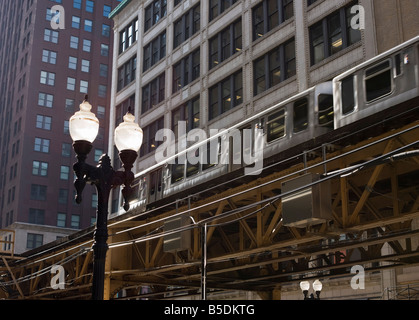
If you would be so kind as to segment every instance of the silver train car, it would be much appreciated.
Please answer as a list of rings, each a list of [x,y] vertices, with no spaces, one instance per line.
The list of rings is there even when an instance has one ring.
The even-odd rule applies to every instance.
[[[351,69],[334,78],[333,80],[334,110],[335,129],[339,128],[362,119],[419,96],[419,36],[418,36]]]
[[[339,75],[329,82],[321,83],[260,112],[210,138],[199,147],[193,146],[189,148],[200,155],[198,163],[192,164],[185,159],[172,164],[162,163],[147,173],[136,176],[137,198],[133,201],[134,207],[141,206],[144,210],[148,206],[152,207],[162,200],[171,201],[184,198],[216,184],[225,182],[236,176],[243,176],[243,170],[256,168],[256,163],[248,164],[242,156],[247,153],[253,155],[262,152],[264,164],[275,163],[279,156],[285,154],[289,150],[328,135],[332,137],[347,126],[369,117],[374,121],[376,115],[409,100],[419,97],[419,36],[418,36]],[[251,137],[251,141],[245,141],[244,137]]]

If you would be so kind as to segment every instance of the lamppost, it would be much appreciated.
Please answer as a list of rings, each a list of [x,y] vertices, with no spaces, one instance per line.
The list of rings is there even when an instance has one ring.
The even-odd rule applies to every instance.
[[[315,291],[316,295],[316,297],[314,297],[313,293],[309,296],[308,297],[308,292],[310,288],[310,284],[308,281],[304,281],[300,282],[300,287],[304,295],[304,300],[320,300],[320,295],[322,288],[322,284],[318,279],[313,282],[313,290]]]
[[[92,107],[86,94],[85,100],[80,106],[80,111],[76,112],[70,119],[69,124],[70,134],[73,141],[73,146],[78,161],[72,166],[77,178],[74,183],[76,191],[76,203],[82,203],[82,193],[86,183],[92,184],[96,187],[98,198],[96,224],[94,235],[93,252],[94,256],[93,261],[93,272],[92,295],[92,300],[103,300],[104,294],[105,266],[106,255],[108,248],[107,241],[108,237],[107,226],[108,206],[110,191],[118,186],[123,186],[122,192],[124,199],[124,208],[127,212],[129,208],[129,199],[132,192],[131,184],[134,179],[134,175],[131,170],[136,159],[143,140],[143,133],[141,128],[134,122],[135,118],[129,111],[124,117],[124,121],[115,129],[114,136],[115,145],[119,151],[119,156],[124,168],[124,171],[116,171],[112,168],[110,159],[107,154],[102,155],[97,166],[88,165],[85,161],[92,148],[92,144],[98,134],[99,128],[99,122],[95,115],[90,111]]]

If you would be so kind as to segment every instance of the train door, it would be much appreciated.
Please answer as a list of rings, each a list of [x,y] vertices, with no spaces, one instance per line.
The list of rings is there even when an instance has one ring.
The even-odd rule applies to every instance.
[[[159,169],[154,171],[150,173],[149,186],[149,203],[151,203],[158,200],[162,198],[162,192],[163,194],[162,185],[162,168]]]

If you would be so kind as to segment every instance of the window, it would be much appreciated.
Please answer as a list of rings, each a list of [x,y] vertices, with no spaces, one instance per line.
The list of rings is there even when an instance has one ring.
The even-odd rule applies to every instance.
[[[101,56],[103,56],[107,57],[109,54],[109,46],[105,44],[101,44]]]
[[[38,234],[28,233],[27,236],[27,245],[26,243],[27,249],[33,249],[42,246],[43,242],[43,236],[42,234]]]
[[[354,3],[342,8],[328,16],[321,21],[315,24],[309,28],[311,53],[311,63],[313,66],[326,58],[335,54],[355,43],[360,41],[361,37],[360,30],[354,30],[351,26],[351,21],[354,16],[350,11],[351,7],[356,3]]]
[[[46,177],[48,174],[48,163],[39,161],[33,161],[33,165],[32,172],[33,175],[38,176]]]
[[[103,16],[107,18],[109,17],[109,15],[111,12],[112,11],[111,6],[105,5],[104,4],[103,12]]]
[[[100,118],[105,118],[105,107],[103,106],[98,106],[97,109],[97,117]]]
[[[84,72],[88,73],[90,70],[90,61],[88,60],[82,59],[81,70],[83,72]]]
[[[284,137],[286,132],[285,123],[285,109],[280,109],[280,110],[268,116],[267,121],[267,141],[268,143],[280,138]]]
[[[46,130],[51,130],[51,128],[52,118],[48,116],[38,115],[37,114],[36,123],[36,128],[38,128]]]
[[[31,190],[30,199],[32,200],[36,200],[45,201],[46,199],[47,191],[47,187],[43,185],[39,185],[33,184],[31,186]]]
[[[161,117],[161,118],[147,126],[143,129],[144,137],[142,146],[140,150],[140,156],[144,156],[156,150],[157,147],[162,143],[161,141],[157,141],[155,140],[155,136],[158,130],[163,129],[164,125],[164,117]]]
[[[144,72],[148,70],[151,66],[155,65],[158,61],[165,57],[166,53],[166,33],[165,31],[162,33],[148,44],[144,47],[144,51],[143,70]]]
[[[92,208],[96,208],[98,204],[98,198],[97,194],[93,193],[92,196],[91,206]]]
[[[134,42],[138,40],[138,18],[137,18],[132,21],[120,32],[119,39],[119,53],[123,52],[131,46]]]
[[[76,229],[80,228],[80,216],[78,215],[72,215],[71,218],[71,223],[70,227]]]
[[[57,52],[52,51],[43,49],[42,61],[44,62],[52,64],[56,64],[57,56]]]
[[[31,209],[33,208],[29,209],[29,223],[43,225],[44,223],[45,212],[44,210],[36,209]]]
[[[49,152],[50,140],[48,139],[39,138],[35,138],[34,151],[42,152],[43,153],[47,153]]]
[[[306,98],[302,98],[294,103],[293,108],[293,119],[294,128],[293,130],[295,134],[304,130],[308,127],[308,103]]]
[[[265,0],[252,9],[253,16],[253,41],[261,37],[290,18],[294,16],[293,7],[293,0]]]
[[[69,62],[68,67],[70,69],[76,70],[77,68],[77,58],[75,57],[70,56],[69,58]]]
[[[82,80],[80,80],[80,93],[84,93],[87,94],[88,92],[88,88],[89,84],[88,81]]]
[[[74,49],[78,49],[79,38],[74,36],[71,36],[70,41],[70,47]]]
[[[75,80],[75,78],[67,77],[67,90],[74,91],[75,91],[76,78]]]
[[[93,21],[88,19],[85,19],[84,26],[84,30],[88,32],[92,32],[93,26]]]
[[[60,11],[54,11],[54,13],[51,9],[53,8],[47,8],[46,16],[46,20],[48,21],[52,21],[50,20],[54,19],[54,22],[59,23],[60,15]]]
[[[98,88],[98,96],[102,98],[106,98],[107,92],[107,86],[105,85],[99,85]]]
[[[94,9],[94,1],[92,0],[86,0],[86,12],[88,12],[93,13]]]
[[[108,65],[104,64],[100,64],[100,68],[99,73],[101,77],[103,77],[107,78],[108,74]]]
[[[350,76],[345,78],[341,81],[342,107],[342,113],[345,115],[351,113],[355,108],[355,101],[354,80],[354,76]]]
[[[66,189],[60,189],[58,192],[58,203],[61,204],[67,204],[68,200],[68,190]]]
[[[186,128],[187,132],[195,128],[199,128],[200,122],[200,96],[192,99],[172,112],[172,130],[175,134],[176,140],[178,137],[178,125],[179,121],[186,121]]]
[[[136,76],[137,57],[136,55],[126,62],[123,66],[118,69],[118,83],[117,90],[119,91],[121,90],[135,80]]]
[[[154,0],[150,5],[146,7],[145,12],[145,19],[144,30],[145,32],[151,28],[154,25],[159,22],[162,18],[166,16],[167,12],[167,0]]]
[[[81,9],[81,6],[82,0],[73,0],[73,8],[77,9]]]
[[[106,24],[102,24],[102,36],[106,37],[110,37],[110,34],[111,30],[110,26]]]
[[[70,169],[68,166],[61,166],[60,173],[60,179],[63,180],[67,180],[69,179],[69,175]]]
[[[118,105],[117,105],[115,109],[115,127],[117,127],[122,121],[123,123],[123,118],[128,111],[129,110],[131,109],[131,113],[134,114],[134,110],[132,110],[132,106],[136,105],[135,104],[135,94],[134,94],[128,98]]]
[[[142,113],[144,113],[151,109],[152,109],[160,103],[165,99],[165,73],[162,73],[156,78],[142,88]]]
[[[51,108],[53,107],[53,103],[54,97],[53,95],[40,92],[38,95],[38,105],[41,106]]]
[[[102,149],[95,149],[94,157],[94,161],[97,162],[98,162],[101,157],[104,153]]]
[[[253,62],[255,79],[254,80],[254,94],[255,96],[268,89],[293,76],[296,74],[295,53],[295,43],[293,39],[278,47]]]
[[[237,106],[242,103],[243,91],[243,80],[242,69],[236,73],[225,79],[209,89],[209,119],[211,120],[233,108]]]
[[[65,106],[65,111],[67,112],[74,113],[75,101],[74,99],[66,99]]]
[[[179,46],[183,42],[189,38],[194,34],[200,29],[200,4],[191,9],[179,19],[174,23],[174,43],[173,47],[175,48]]]
[[[392,75],[390,59],[370,68],[365,71],[365,82],[366,98],[367,102],[371,102],[392,92]]]
[[[69,134],[69,120],[64,120],[64,124],[63,129],[64,134]]]
[[[187,85],[199,77],[200,73],[200,48],[184,58],[173,66],[173,83],[172,92],[174,93],[178,91],[183,87]]]
[[[50,86],[54,86],[55,82],[55,73],[45,71],[41,71],[40,82],[42,84],[48,85]]]
[[[59,193],[58,202],[60,204],[67,204],[68,200],[68,189],[59,189]]]
[[[318,107],[319,111],[318,116],[318,121],[320,126],[327,127],[331,129],[333,129],[334,123],[334,114],[333,95],[325,94],[320,94],[318,97]]]
[[[88,52],[92,51],[91,50],[91,40],[83,39],[83,51]]]
[[[71,156],[71,153],[72,147],[70,143],[62,143],[62,156],[67,158]]]
[[[242,24],[240,19],[232,24],[228,27],[209,40],[210,69],[218,65],[223,61],[229,58],[229,57],[242,50]]]
[[[65,228],[66,226],[66,214],[64,213],[58,213],[57,216],[57,227],[61,227]]]
[[[81,20],[80,17],[74,16],[72,16],[72,27],[76,29],[80,29],[80,24]]]
[[[230,7],[235,3],[238,1],[236,0],[210,0],[210,2],[209,7],[210,5],[209,19],[210,21],[222,13]]]

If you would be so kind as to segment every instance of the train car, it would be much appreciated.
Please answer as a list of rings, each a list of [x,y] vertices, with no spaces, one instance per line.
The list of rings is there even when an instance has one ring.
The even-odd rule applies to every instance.
[[[162,182],[160,198],[174,195],[186,190],[194,192],[195,188],[226,174],[245,168],[244,175],[259,175],[263,169],[264,160],[294,146],[298,145],[332,130],[333,126],[333,97],[332,82],[326,82],[316,86],[262,111],[235,125],[212,136],[202,145],[200,149],[194,146],[196,152],[202,154],[201,161],[195,164],[191,164],[186,157],[183,161],[176,160],[176,164],[164,164],[162,172]]]
[[[376,114],[393,106],[395,106],[419,96],[419,36],[418,36],[359,65],[341,74],[333,79],[334,105],[334,128],[337,129],[362,119]]]

